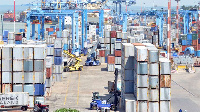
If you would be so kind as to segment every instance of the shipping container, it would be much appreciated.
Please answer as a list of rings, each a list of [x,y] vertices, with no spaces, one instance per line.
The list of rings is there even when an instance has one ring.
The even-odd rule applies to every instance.
[[[47,56],[49,55],[53,56],[51,55],[54,55],[54,47],[47,47]]]
[[[129,94],[125,94],[125,112],[136,112],[136,106],[137,102],[134,96],[135,95]]]
[[[126,70],[122,69],[122,76],[123,80],[128,81],[134,81],[134,70]]]
[[[137,87],[148,87],[149,84],[148,79],[148,75],[140,75],[134,74],[134,78],[135,77],[134,79],[136,80],[134,81],[137,81]],[[137,76],[137,79],[135,79],[136,78]]]
[[[121,70],[121,65],[117,65],[115,64],[114,68],[116,69],[117,68],[119,70]]]
[[[115,56],[111,55],[108,55],[108,64],[115,64]]]
[[[171,62],[166,58],[159,58],[160,64],[160,74],[163,75],[167,74],[171,74]]]
[[[127,57],[129,58],[124,58],[122,55],[121,62],[122,68],[127,69],[134,69],[134,57],[132,56]]]
[[[105,50],[99,50],[99,56],[101,57],[105,57]]]
[[[51,87],[51,79],[46,79],[45,82],[45,87],[47,88]]]
[[[16,45],[18,46],[14,46],[13,49],[13,59],[24,59],[24,47],[20,45]]]
[[[134,81],[126,81],[122,80],[122,92],[126,93],[124,94],[128,94],[132,93],[133,95],[134,91]]]
[[[9,72],[13,71],[12,70],[12,63],[13,65],[12,60],[4,59],[2,61],[2,71]]]
[[[34,107],[34,96],[29,96],[29,107]],[[29,93],[29,95],[30,95],[30,94]]]
[[[12,53],[13,47],[12,49],[13,45],[5,45],[7,46],[3,46],[2,51],[2,60],[11,60],[13,55],[12,56],[13,51]]]
[[[61,57],[62,55],[62,49],[58,48],[55,48],[54,51],[54,56]]]
[[[160,100],[162,101],[166,101],[171,100],[171,88],[160,88]]]
[[[24,71],[27,72],[33,71],[33,60],[24,60]]]
[[[45,59],[46,57],[46,45],[42,44],[44,45],[36,45],[34,48],[34,59]]]
[[[115,70],[114,66],[116,65],[112,64],[107,64],[108,73],[109,72],[114,72]]]
[[[147,101],[136,101],[138,102],[137,105],[137,112],[148,112],[148,105]]]
[[[34,60],[34,71],[39,72],[43,72],[44,70],[44,60]]]
[[[149,102],[149,112],[159,112],[159,102]],[[171,112],[169,111],[164,111],[167,112]]]
[[[43,96],[44,94],[44,84],[35,84],[34,86],[35,90],[34,95],[37,96]]]
[[[50,78],[52,74],[52,67],[48,68],[46,68],[46,78]]]
[[[148,57],[147,48],[143,46],[135,46],[134,51],[134,55],[137,61],[148,61]]]
[[[24,83],[34,83],[35,77],[33,72],[24,72]]]
[[[19,84],[24,83],[24,72],[13,72],[13,83],[18,83]]]
[[[122,64],[121,63],[121,57],[115,57],[115,64]],[[120,65],[120,66],[121,66],[122,65]]]
[[[121,50],[115,50],[115,57],[121,57]]]
[[[160,78],[160,87],[171,87],[171,75],[161,75]]]
[[[34,73],[35,75],[35,81],[33,82],[37,83],[41,83],[39,84],[44,83],[44,72],[36,72]]]
[[[12,72],[2,72],[2,83],[12,83]]]
[[[23,90],[25,91],[23,92],[28,92],[30,96],[31,95],[34,95],[34,85],[32,84],[25,84]]]
[[[117,38],[117,34],[116,31],[110,31],[110,37],[113,38]]]
[[[146,101],[148,100],[148,88],[137,88],[137,100],[143,101],[141,100]]]
[[[116,41],[115,44],[115,50],[121,50],[121,42],[120,41]]]
[[[29,46],[24,47],[24,59],[31,59],[32,61],[33,57],[33,47],[35,46],[31,45],[27,45]]]
[[[159,88],[159,77],[157,76],[149,76],[149,88]]]
[[[61,65],[62,63],[62,57],[54,57],[54,64],[57,65]]]
[[[159,52],[157,48],[151,47],[149,48],[148,46],[148,52],[149,60],[147,60],[151,63],[155,62],[159,62]]]
[[[46,63],[46,68],[51,68],[53,63],[53,57],[47,56],[45,61]]]
[[[160,101],[160,112],[171,112],[171,102],[169,101]]]
[[[12,84],[2,84],[2,92],[3,94],[7,93],[12,92],[13,88],[12,90]]]
[[[157,89],[149,89],[149,101],[155,101],[153,102],[158,101],[159,101],[159,90]]]
[[[159,75],[159,64],[157,63],[153,63],[149,64],[149,75]]]
[[[57,73],[55,74],[59,73],[59,74],[63,72],[62,65],[54,65],[53,68],[53,73]]]
[[[21,84],[14,84],[13,87],[13,92],[23,92],[23,85]]]
[[[20,71],[18,72],[23,71],[24,71],[24,61],[22,60],[13,60],[13,71],[15,72],[16,71]]]
[[[63,44],[62,46],[62,39],[61,38],[57,38],[56,40],[55,38],[54,47],[55,48],[62,48]]]
[[[122,57],[125,57],[134,56],[134,46],[130,43],[122,43]]]
[[[137,70],[136,73],[139,74],[145,74],[143,75],[148,74],[148,63],[146,62],[136,62],[136,60],[134,60],[134,63],[135,67],[134,65],[135,68],[133,69]]]

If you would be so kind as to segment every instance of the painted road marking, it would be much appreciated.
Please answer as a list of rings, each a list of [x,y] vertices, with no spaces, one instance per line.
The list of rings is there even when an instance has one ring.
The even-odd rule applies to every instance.
[[[70,71],[70,76],[68,81],[66,94],[65,99],[64,106],[66,103],[67,95],[70,82],[71,77],[71,73]]]
[[[78,87],[77,100],[77,106],[79,102],[79,91],[80,79],[80,72],[79,70],[79,74],[78,83]]]

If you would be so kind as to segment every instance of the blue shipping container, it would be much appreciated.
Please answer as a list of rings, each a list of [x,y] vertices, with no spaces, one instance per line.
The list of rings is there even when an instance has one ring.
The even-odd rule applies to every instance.
[[[116,41],[122,41],[122,39],[121,38],[117,38]]]
[[[54,45],[53,44],[49,44],[49,45],[46,46],[48,47],[54,47]]]
[[[9,30],[8,32],[8,30],[4,30],[3,35],[4,37],[8,37]]]
[[[196,58],[197,54],[197,51],[194,51],[194,55]]]
[[[19,32],[25,32],[25,29],[20,29]]]
[[[108,63],[108,59],[106,55],[105,59],[105,63]]]
[[[15,41],[15,44],[22,44],[22,41]]]
[[[68,50],[68,44],[64,44],[64,45],[63,49],[66,50]]]
[[[57,65],[61,65],[62,63],[62,57],[54,57],[54,64]]]
[[[187,40],[192,40],[192,34],[187,34]]]
[[[187,45],[192,45],[192,40],[187,40]]]
[[[63,56],[62,55],[62,49],[56,48],[58,49],[54,49],[54,56],[59,57]]]
[[[187,45],[187,40],[182,40],[182,45]]]
[[[198,44],[200,44],[200,37],[198,40]]]
[[[50,35],[54,34],[54,32],[48,32],[48,35]]]
[[[198,53],[196,53],[198,58],[200,58],[200,50],[196,51]]]
[[[36,84],[34,85],[35,89],[34,95],[37,96],[43,96],[44,94],[44,84]]]
[[[62,31],[57,31],[56,34],[57,34],[57,38],[62,38]]]
[[[3,38],[3,42],[5,40],[6,41],[9,39],[4,37]]]

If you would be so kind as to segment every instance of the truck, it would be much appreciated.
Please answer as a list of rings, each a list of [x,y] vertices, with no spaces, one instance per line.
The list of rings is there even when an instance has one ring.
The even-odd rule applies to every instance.
[[[11,109],[9,108],[19,108],[24,111],[26,111],[28,109],[29,101],[29,93],[27,92],[9,92],[11,93],[1,94],[0,95],[0,111],[6,111]]]

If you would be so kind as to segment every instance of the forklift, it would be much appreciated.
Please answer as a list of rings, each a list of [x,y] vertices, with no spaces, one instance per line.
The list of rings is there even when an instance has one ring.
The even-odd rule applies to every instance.
[[[90,109],[93,110],[100,110],[105,111],[104,108],[105,110],[106,108],[106,112],[109,112],[108,107],[111,111],[112,110],[116,111],[117,109],[117,107],[119,103],[119,98],[121,94],[121,92],[117,90],[117,85],[118,73],[118,69],[116,68],[114,73],[115,75],[114,92],[113,90],[112,95],[109,99],[105,100],[100,99],[99,94],[99,92],[93,92],[92,102],[90,104]],[[108,103],[113,96],[114,96],[114,102],[110,103]]]
[[[64,67],[64,72],[78,71],[82,71],[83,67],[83,65],[80,65],[80,63],[82,60],[74,55],[65,50],[63,51],[65,55],[66,54],[71,58]],[[73,59],[77,60],[74,62]]]

